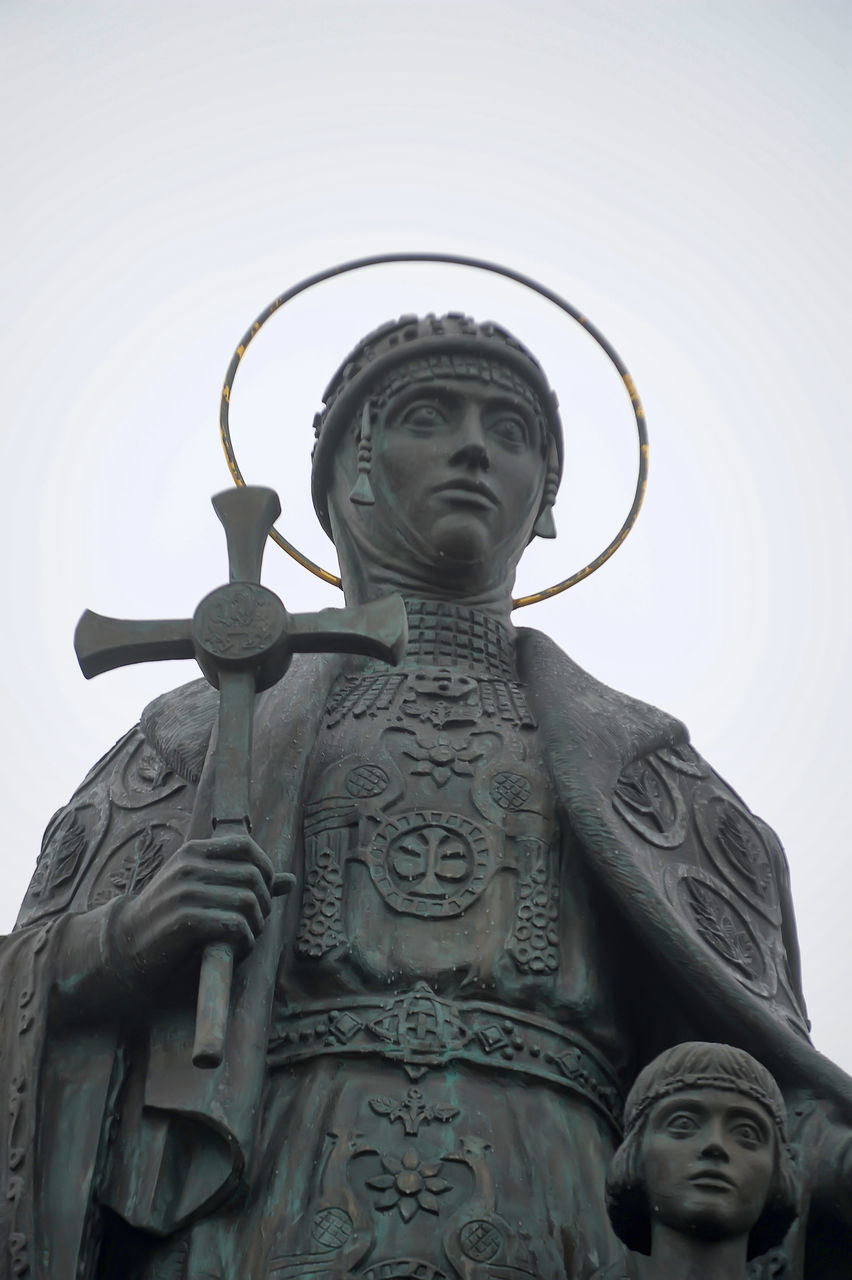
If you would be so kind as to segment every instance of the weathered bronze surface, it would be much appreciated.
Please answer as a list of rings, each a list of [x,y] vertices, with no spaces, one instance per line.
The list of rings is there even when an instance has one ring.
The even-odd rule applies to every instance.
[[[229,562],[229,583],[205,596],[191,621],[121,621],[85,612],[76,628],[75,649],[86,677],[126,664],[194,656],[219,697],[211,823],[221,856],[238,856],[251,832],[250,774],[255,695],[282,679],[295,652],[360,653],[397,664],[406,646],[407,622],[404,604],[398,595],[349,610],[328,610],[316,615],[289,615],[279,599],[259,583],[265,541],[281,507],[276,494],[268,489],[246,486],[217,495],[212,502],[226,532]],[[207,945],[201,963],[193,1062],[197,1067],[218,1067],[222,1060],[229,1008],[234,958],[233,947],[225,941]],[[295,881],[290,871],[275,871],[267,887],[273,895],[288,891]]]
[[[541,368],[505,331],[450,315],[394,323],[371,335],[343,365],[326,393],[314,461],[314,505],[335,540],[353,629],[365,628],[361,609],[398,592],[405,599],[410,639],[397,668],[330,642],[321,617],[282,680],[248,662],[253,706],[249,800],[227,808],[231,831],[222,835],[220,695],[202,679],[155,700],[51,822],[17,926],[0,953],[6,1022],[0,1117],[5,1178],[0,1237],[6,1274],[89,1280],[553,1280],[648,1276],[646,1259],[620,1242],[607,1217],[605,1173],[622,1138],[623,1102],[640,1069],[667,1048],[698,1038],[746,1049],[775,1076],[786,1100],[789,1144],[802,1190],[798,1216],[782,1240],[750,1262],[750,1274],[812,1280],[852,1277],[852,1082],[809,1045],[785,858],[777,839],[690,745],[685,727],[664,713],[601,685],[541,634],[510,625],[514,570],[530,538],[549,534],[562,454],[558,412]],[[212,946],[231,948],[236,959],[219,1066],[192,1064],[201,956]],[[220,684],[224,663],[186,622],[178,640]],[[245,734],[229,778],[248,778]],[[287,897],[271,892],[284,872],[296,881]],[[259,557],[234,575],[258,583]],[[155,631],[132,644],[175,639]]]
[[[799,1189],[787,1149],[786,1105],[776,1082],[761,1064],[745,1052],[724,1044],[686,1043],[666,1051],[641,1071],[625,1103],[625,1138],[615,1156],[607,1178],[608,1207],[614,1230],[628,1247],[651,1258],[643,1273],[649,1280],[746,1280],[748,1260],[760,1258],[781,1245],[798,1213]],[[778,1254],[764,1263],[774,1275],[784,1256]]]

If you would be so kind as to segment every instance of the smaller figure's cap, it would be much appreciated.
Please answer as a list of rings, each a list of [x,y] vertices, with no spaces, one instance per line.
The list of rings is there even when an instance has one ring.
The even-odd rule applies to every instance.
[[[459,312],[440,316],[404,316],[381,326],[361,341],[336,372],[323,395],[324,408],[314,419],[316,441],[313,452],[312,493],[314,506],[323,529],[332,536],[326,498],[332,458],[345,430],[354,424],[358,411],[369,394],[379,407],[393,393],[412,382],[464,377],[486,382],[523,396],[530,402],[555,445],[561,475],[563,452],[562,431],[557,399],[536,359],[510,332],[491,322],[477,323]]]
[[[634,1129],[660,1099],[696,1089],[714,1089],[734,1091],[749,1097],[763,1107],[772,1118],[783,1140],[786,1132],[786,1108],[780,1089],[770,1072],[758,1061],[743,1050],[725,1044],[701,1042],[685,1042],[662,1053],[639,1073],[626,1100],[624,1123],[627,1134]]]

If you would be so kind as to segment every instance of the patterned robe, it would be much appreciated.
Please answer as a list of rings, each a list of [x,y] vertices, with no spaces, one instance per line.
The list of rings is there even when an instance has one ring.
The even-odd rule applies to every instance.
[[[75,993],[50,993],[49,975],[68,912],[103,912],[113,897],[142,889],[210,810],[209,742],[216,696],[200,682],[156,701],[51,823],[17,929],[5,945],[2,988],[9,1035],[2,1076],[9,1095],[4,1242],[9,1273],[58,1280],[79,1275],[132,1275],[200,1280],[300,1280],[320,1276],[559,1280],[622,1265],[603,1212],[603,1167],[618,1138],[619,1100],[638,1068],[668,1044],[695,1037],[739,1044],[763,1060],[786,1090],[810,1203],[768,1275],[850,1276],[846,1230],[852,1083],[808,1043],[785,858],[776,837],[696,754],[679,722],[597,683],[537,632],[518,633],[517,653],[483,659],[482,625],[463,653],[415,651],[401,680],[323,658],[296,659],[286,681],[257,700],[253,794],[257,838],[279,867],[296,871],[299,889],[277,904],[253,953],[237,970],[226,1059],[216,1072],[190,1066],[194,1003],[179,982],[138,1018],[58,1017]]]

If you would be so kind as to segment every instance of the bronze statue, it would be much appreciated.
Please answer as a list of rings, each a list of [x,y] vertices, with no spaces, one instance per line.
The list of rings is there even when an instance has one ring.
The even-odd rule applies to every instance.
[[[628,1096],[625,1108],[625,1138],[615,1155],[607,1180],[609,1216],[618,1235],[630,1249],[651,1257],[644,1274],[648,1280],[747,1280],[747,1263],[781,1244],[797,1214],[798,1190],[786,1147],[786,1111],[783,1097],[769,1072],[749,1054],[725,1044],[686,1043],[667,1050],[641,1071]]]
[[[319,1276],[383,1280],[576,1280],[631,1263],[608,1223],[603,1175],[621,1139],[622,1101],[638,1071],[662,1050],[691,1037],[728,1041],[756,1055],[784,1089],[805,1194],[800,1216],[782,1246],[790,1279],[852,1276],[852,1082],[809,1045],[784,855],[776,838],[696,753],[676,719],[597,683],[541,634],[511,626],[514,570],[530,538],[553,535],[552,507],[564,458],[557,403],[535,358],[505,330],[454,315],[394,321],[367,337],[333,377],[319,419],[313,471],[314,507],[337,547],[348,607],[400,593],[407,604],[409,647],[396,669],[373,657],[297,654],[284,680],[258,694],[253,728],[252,833],[213,834],[217,693],[201,680],[156,699],[50,823],[18,924],[1,953],[7,1041],[2,1067],[5,1185],[0,1217],[6,1271],[38,1280],[313,1280]],[[202,953],[220,945],[237,955],[222,1065],[193,1065],[196,1000]],[[273,895],[279,876],[294,876],[293,893]]]

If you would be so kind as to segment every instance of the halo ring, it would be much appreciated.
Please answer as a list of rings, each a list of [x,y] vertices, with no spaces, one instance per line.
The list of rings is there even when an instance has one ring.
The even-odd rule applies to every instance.
[[[629,396],[636,423],[639,448],[639,466],[632,504],[618,533],[594,559],[569,577],[545,589],[512,600],[512,608],[519,608],[534,604],[557,595],[588,577],[603,565],[622,545],[635,523],[642,505],[647,485],[649,447],[644,411],[632,377],[617,352],[601,332],[576,308],[548,287],[512,268],[474,257],[433,252],[396,252],[357,258],[313,274],[275,298],[260,314],[242,338],[234,353],[227,369],[220,399],[219,423],[221,440],[230,473],[237,487],[245,484],[232,443],[229,418],[230,400],[236,373],[248,347],[269,318],[295,297],[320,283],[357,270],[380,265],[421,262],[454,265],[489,272],[511,280],[529,289],[549,301],[579,324],[604,352],[617,371]],[[285,538],[276,528],[269,531],[272,540],[305,569],[330,584],[341,588],[340,578],[309,559]]]

